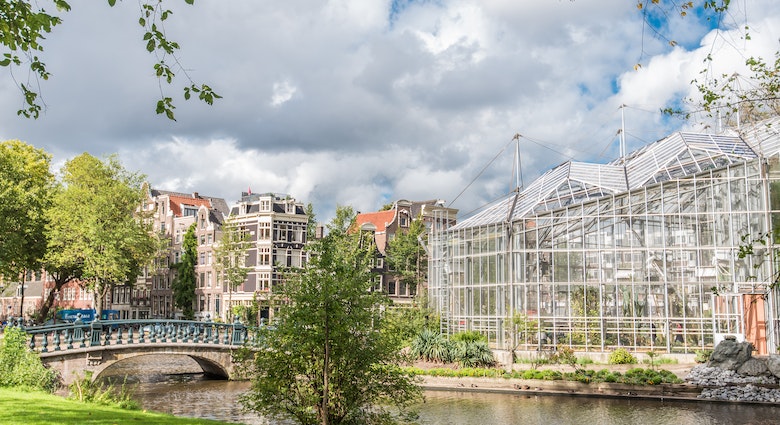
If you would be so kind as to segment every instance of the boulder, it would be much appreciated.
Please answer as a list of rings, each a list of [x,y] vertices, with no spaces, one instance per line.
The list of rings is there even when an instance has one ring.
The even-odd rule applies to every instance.
[[[716,346],[707,363],[707,367],[717,367],[723,369],[735,371],[739,369],[745,362],[751,358],[753,347],[751,343],[747,342],[737,342],[736,337],[729,335]]]
[[[780,355],[773,354],[767,357],[765,363],[768,369],[769,373],[778,378],[780,378]]]
[[[765,362],[761,359],[753,357],[744,362],[737,370],[737,374],[745,376],[765,376],[769,375],[769,370]]]

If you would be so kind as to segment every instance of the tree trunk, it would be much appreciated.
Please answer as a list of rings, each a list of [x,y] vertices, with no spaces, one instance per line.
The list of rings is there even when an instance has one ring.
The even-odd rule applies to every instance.
[[[25,269],[22,276],[21,283],[21,289],[20,287],[21,295],[21,299],[19,312],[19,316],[22,321],[24,321],[24,292],[26,275],[27,270]]]

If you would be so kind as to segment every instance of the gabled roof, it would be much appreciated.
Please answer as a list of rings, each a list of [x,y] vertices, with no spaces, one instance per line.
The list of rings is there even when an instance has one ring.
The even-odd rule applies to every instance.
[[[208,208],[212,207],[211,201],[209,199],[199,198],[194,198],[191,196],[169,195],[170,205],[169,207],[172,213],[177,217],[181,217],[183,213],[184,206],[189,206],[197,208],[201,206],[204,206]]]
[[[371,224],[374,228],[369,230],[376,232],[385,232],[387,225],[393,222],[395,215],[395,210],[385,210],[385,211],[362,213],[358,214],[356,218],[356,225],[361,228],[366,224]]]
[[[460,221],[453,229],[507,222],[535,213],[552,210],[593,199],[619,193],[668,180],[691,176],[713,168],[717,168],[759,157],[753,147],[733,132],[719,135],[684,132],[677,132],[607,164],[599,164],[569,161],[547,171],[519,193],[510,195],[488,206],[470,217]],[[780,133],[770,124],[775,123],[780,128],[780,119],[772,119],[768,126],[766,121],[761,128],[753,131],[756,144],[775,153],[780,151]]]

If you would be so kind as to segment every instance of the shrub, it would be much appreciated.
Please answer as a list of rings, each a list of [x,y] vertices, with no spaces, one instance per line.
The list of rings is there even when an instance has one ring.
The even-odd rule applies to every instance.
[[[489,367],[495,365],[495,360],[492,352],[489,347],[487,342],[482,340],[463,340],[455,342],[452,358],[463,367]]]
[[[51,392],[56,388],[57,376],[56,372],[45,367],[36,353],[29,351],[27,347],[27,334],[19,328],[7,327],[4,332],[4,337],[0,342],[0,387],[13,387]]]
[[[483,342],[487,343],[487,337],[484,335],[476,331],[465,331],[454,334],[450,339],[454,342]]]
[[[452,361],[452,343],[445,337],[441,334],[435,331],[428,329],[423,329],[412,341],[410,345],[410,355],[414,358],[421,359],[428,361],[448,363]]]
[[[638,359],[634,356],[627,350],[623,348],[619,348],[610,353],[608,361],[609,364],[636,364]]]
[[[704,349],[700,350],[696,350],[695,354],[696,354],[695,358],[695,362],[700,363],[706,363],[709,359],[712,353],[712,350],[707,350]]]
[[[139,404],[132,399],[124,384],[118,390],[111,385],[105,386],[92,381],[92,372],[87,372],[84,377],[76,380],[69,386],[69,398],[83,402],[93,403],[102,405],[115,406],[125,409],[136,410],[140,408]]]

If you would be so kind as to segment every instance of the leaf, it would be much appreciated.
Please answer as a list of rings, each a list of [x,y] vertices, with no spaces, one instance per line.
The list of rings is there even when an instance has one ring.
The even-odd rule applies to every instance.
[[[116,0],[108,0],[108,2],[109,6],[114,7],[116,3]]]
[[[10,65],[11,61],[11,60],[7,58],[5,59],[0,61],[0,66],[6,67]]]

